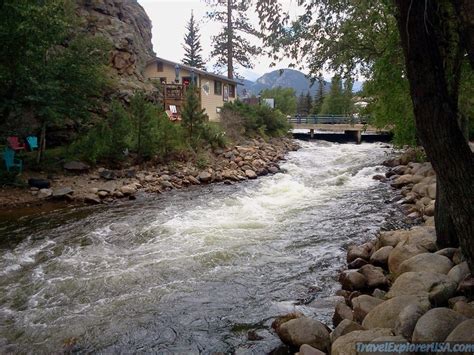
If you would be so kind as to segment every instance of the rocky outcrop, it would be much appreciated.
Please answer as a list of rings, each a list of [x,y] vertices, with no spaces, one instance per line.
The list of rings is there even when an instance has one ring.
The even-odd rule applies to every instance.
[[[94,36],[101,36],[108,40],[112,45],[110,53],[110,65],[113,71],[117,76],[119,83],[119,90],[124,95],[132,93],[134,89],[152,89],[150,85],[146,84],[143,72],[147,61],[154,57],[151,39],[151,31],[152,25],[148,16],[137,0],[76,0],[76,12],[82,21],[82,27],[84,31]]]

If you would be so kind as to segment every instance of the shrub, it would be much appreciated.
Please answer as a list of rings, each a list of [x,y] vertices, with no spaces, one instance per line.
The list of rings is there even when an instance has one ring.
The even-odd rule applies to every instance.
[[[206,143],[210,144],[213,148],[224,147],[226,146],[227,142],[226,136],[226,132],[222,128],[219,123],[214,122],[210,122],[204,124],[202,128],[202,138]]]

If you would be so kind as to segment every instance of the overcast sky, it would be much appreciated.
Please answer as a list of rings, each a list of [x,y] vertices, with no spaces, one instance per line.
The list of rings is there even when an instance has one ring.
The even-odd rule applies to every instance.
[[[181,62],[183,58],[184,52],[182,45],[184,36],[186,31],[185,27],[190,17],[192,10],[199,24],[201,37],[201,44],[203,48],[203,56],[206,62],[209,62],[208,70],[214,71],[212,67],[212,58],[210,58],[211,44],[211,37],[217,34],[221,28],[219,24],[211,22],[205,18],[206,12],[210,10],[203,0],[137,0],[144,8],[151,20],[153,25],[153,47],[158,56],[174,61]],[[269,71],[288,67],[289,61],[282,61],[276,67],[270,68],[271,59],[264,56],[260,56],[254,60],[255,67],[250,70],[238,70],[241,75],[250,80],[254,80]],[[297,12],[296,4],[296,0],[286,0],[285,7],[293,13]],[[258,23],[257,15],[254,12],[251,16],[251,20],[256,26]],[[254,44],[260,44],[258,40],[254,39]]]

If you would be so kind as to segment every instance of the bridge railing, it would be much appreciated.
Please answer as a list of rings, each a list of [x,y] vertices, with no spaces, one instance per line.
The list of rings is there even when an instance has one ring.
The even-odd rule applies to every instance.
[[[327,115],[317,115],[299,116],[297,115],[292,117],[288,118],[289,123],[296,125],[301,124],[362,124],[368,124],[369,118],[368,116],[357,116]]]

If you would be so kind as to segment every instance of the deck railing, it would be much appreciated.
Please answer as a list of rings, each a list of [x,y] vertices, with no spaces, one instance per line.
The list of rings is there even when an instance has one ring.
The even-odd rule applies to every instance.
[[[350,115],[352,116],[334,115],[315,115],[299,116],[298,115],[288,118],[289,123],[297,125],[300,124],[367,124],[369,120],[369,116],[358,116]]]

